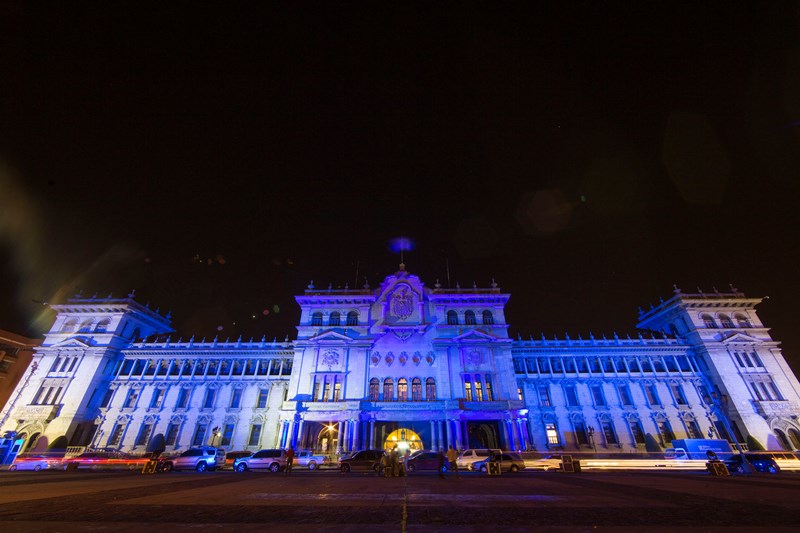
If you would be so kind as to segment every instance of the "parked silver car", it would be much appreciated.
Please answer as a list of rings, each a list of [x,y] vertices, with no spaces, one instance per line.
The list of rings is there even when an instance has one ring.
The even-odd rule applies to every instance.
[[[176,457],[173,457],[166,460],[169,465],[166,469],[179,470],[185,470],[189,469],[201,472],[223,467],[225,462],[225,451],[212,447],[199,447],[188,449]]]
[[[472,465],[474,470],[478,470],[482,472],[486,472],[488,467],[487,465],[489,461],[499,462],[501,472],[517,472],[525,469],[525,464],[522,458],[516,453],[505,452],[500,454],[494,452],[492,456],[482,461],[477,462]]]
[[[265,449],[259,451],[248,457],[239,458],[234,461],[233,469],[237,472],[245,472],[249,470],[265,469],[275,473],[285,469],[287,460],[286,451],[282,449]]]

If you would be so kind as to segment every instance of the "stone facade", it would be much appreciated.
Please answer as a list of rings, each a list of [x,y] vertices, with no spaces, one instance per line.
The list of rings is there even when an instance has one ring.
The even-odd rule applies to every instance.
[[[318,289],[312,284],[296,299],[302,313],[295,341],[172,340],[171,318],[138,303],[132,294],[123,299],[77,298],[53,307],[58,318],[33,357],[38,367],[26,386],[18,385],[18,401],[10,409],[2,430],[14,430],[28,439],[28,448],[40,448],[64,435],[71,445],[144,452],[155,433],[165,435],[168,451],[209,444],[236,451],[291,446],[333,453],[394,446],[424,449],[483,447],[545,451],[549,449],[611,453],[643,451],[648,433],[664,447],[674,438],[726,438],[744,443],[749,434],[770,449],[800,449],[800,385],[755,312],[760,301],[739,293],[683,294],[679,290],[657,307],[640,314],[638,328],[648,334],[630,337],[523,340],[509,338],[504,309],[509,297],[493,283],[489,288],[428,287],[402,267],[375,289]]]

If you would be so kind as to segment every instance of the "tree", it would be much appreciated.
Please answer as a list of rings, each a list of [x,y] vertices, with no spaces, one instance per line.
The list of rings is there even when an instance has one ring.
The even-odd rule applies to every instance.
[[[748,435],[746,439],[747,446],[749,451],[765,451],[765,449],[760,442],[751,435]]]
[[[163,453],[166,448],[165,437],[162,433],[156,433],[152,438],[145,449],[149,453],[157,452],[158,454]]]
[[[655,453],[659,453],[663,451],[660,445],[651,433],[647,433],[645,439],[645,448],[647,452]]]

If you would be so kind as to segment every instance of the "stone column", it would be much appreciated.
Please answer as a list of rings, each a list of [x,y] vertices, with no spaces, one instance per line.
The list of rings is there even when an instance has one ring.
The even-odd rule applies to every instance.
[[[455,431],[454,440],[454,447],[457,451],[462,449],[462,438],[461,425],[461,421],[457,419],[453,419],[453,422]]]
[[[360,433],[359,435],[360,427],[359,420],[355,418],[352,422],[353,426],[353,435],[352,450],[356,450],[360,449]]]
[[[450,420],[446,419],[444,420],[446,432],[447,444],[448,450],[450,445],[452,445],[453,441],[452,440],[451,425]]]
[[[468,449],[470,446],[469,442],[468,423],[466,419],[461,421],[462,436],[461,441],[462,449]]]
[[[301,447],[304,447],[305,441],[304,443],[303,432],[304,420],[300,419],[297,424],[297,434],[293,448],[297,448],[298,442]]]
[[[435,434],[436,436],[435,427],[435,423],[432,419],[430,422],[431,433],[430,444],[430,448],[433,452],[438,450],[438,448],[436,444]]]
[[[337,455],[341,455],[343,450],[344,430],[344,421],[338,421],[338,434],[336,452]]]
[[[369,442],[367,448],[369,449],[373,449],[375,445],[375,420],[370,418],[369,423]]]

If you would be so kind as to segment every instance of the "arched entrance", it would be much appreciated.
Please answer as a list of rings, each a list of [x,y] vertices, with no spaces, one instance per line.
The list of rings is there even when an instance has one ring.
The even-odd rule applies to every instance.
[[[339,423],[329,423],[328,425],[320,424],[321,427],[318,430],[316,439],[315,450],[316,450],[324,454],[331,454],[336,452],[339,439]]]
[[[404,454],[408,451],[412,452],[425,449],[422,440],[416,432],[408,428],[399,428],[388,435],[384,442],[383,447],[386,450],[392,450],[396,448],[400,454]]]

